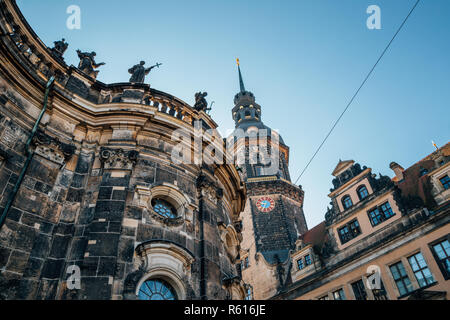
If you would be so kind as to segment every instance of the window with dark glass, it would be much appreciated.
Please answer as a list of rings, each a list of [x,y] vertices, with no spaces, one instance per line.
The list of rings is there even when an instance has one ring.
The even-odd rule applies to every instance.
[[[342,288],[338,290],[333,292],[333,296],[334,300],[346,300],[345,294],[343,289]]]
[[[360,186],[357,190],[358,195],[360,200],[362,200],[368,196],[369,194],[367,189],[366,186],[362,185],[364,186]]]
[[[152,279],[144,282],[141,286],[139,290],[138,296],[140,300],[177,300],[177,296],[175,291],[171,285],[165,281],[161,279]]]
[[[372,226],[375,226],[387,220],[393,216],[395,215],[388,201],[380,206],[368,211],[368,215]]]
[[[347,195],[343,197],[342,201],[344,208],[345,209],[346,209],[350,208],[353,204],[350,196],[348,195]]]
[[[329,296],[327,295],[325,295],[319,298],[317,299],[320,300],[329,300]]]
[[[434,278],[425,261],[423,256],[421,252],[409,257],[408,260],[417,280],[420,287],[424,287],[434,283],[435,282]]]
[[[365,287],[362,279],[351,284],[355,297],[356,300],[367,300],[367,295]]]
[[[299,270],[301,270],[305,267],[304,266],[303,258],[301,258],[297,260],[297,265]]]
[[[394,280],[401,296],[402,296],[413,291],[413,287],[404,267],[402,262],[399,262],[395,264],[390,266],[390,270],[392,274]]]
[[[177,217],[177,213],[175,207],[171,204],[165,200],[161,199],[153,199],[152,202],[152,206],[154,211],[158,214],[166,218],[172,219]]]
[[[445,190],[449,189],[450,187],[450,179],[448,175],[445,176],[439,179]]]
[[[306,266],[308,266],[312,264],[311,256],[309,254],[304,257]]]
[[[355,219],[350,222],[344,226],[338,229],[339,238],[340,238],[342,244],[343,244],[349,241],[358,236],[361,232],[359,224],[357,220]]]
[[[435,258],[442,272],[444,277],[446,280],[450,278],[450,243],[448,239],[435,243],[432,247]]]

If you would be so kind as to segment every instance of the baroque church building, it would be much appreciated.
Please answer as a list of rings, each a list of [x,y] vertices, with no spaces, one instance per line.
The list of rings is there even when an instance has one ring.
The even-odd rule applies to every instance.
[[[371,169],[352,160],[340,161],[333,172],[330,205],[321,224],[308,229],[303,211],[304,189],[291,181],[289,170],[289,148],[278,133],[262,122],[262,108],[251,91],[246,90],[238,61],[239,91],[235,96],[232,111],[236,129],[230,137],[218,137],[217,125],[207,112],[206,93],[196,93],[193,107],[171,94],[157,90],[144,83],[144,78],[154,66],[146,68],[143,61],[130,69],[130,82],[106,84],[96,80],[101,64],[95,61],[95,53],[77,51],[80,62],[77,67],[67,65],[63,56],[69,45],[63,39],[50,48],[43,43],[28,24],[14,0],[0,0],[0,299],[154,300],[297,299],[341,300],[346,299],[449,299],[450,273],[450,144],[445,145],[407,169],[392,161],[393,178],[372,173]],[[174,161],[174,154],[186,159],[197,158],[200,149],[202,161]],[[227,162],[213,161],[224,148]]]
[[[66,65],[62,57],[64,45],[49,49],[30,28],[14,1],[0,1],[0,205],[2,213],[0,235],[0,299],[245,299],[245,287],[236,268],[241,237],[236,228],[245,203],[245,188],[235,167],[231,165],[176,164],[171,161],[172,150],[179,143],[170,139],[175,130],[194,131],[194,122],[200,123],[203,129],[214,129],[218,125],[203,111],[196,110],[178,98],[139,82],[106,84],[96,80],[94,54],[78,53],[81,61],[78,68]]]

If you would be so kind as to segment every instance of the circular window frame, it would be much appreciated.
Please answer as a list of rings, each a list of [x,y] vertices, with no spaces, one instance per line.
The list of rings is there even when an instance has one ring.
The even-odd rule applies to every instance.
[[[182,193],[178,190],[171,186],[165,185],[159,185],[161,186],[156,186],[150,189],[150,193],[149,198],[147,204],[148,209],[152,218],[156,220],[169,226],[179,226],[183,224],[185,219],[187,210],[190,203],[189,199]],[[152,203],[158,199],[162,200],[168,203],[173,207],[176,212],[176,217],[172,218],[166,217],[156,212],[153,207]]]

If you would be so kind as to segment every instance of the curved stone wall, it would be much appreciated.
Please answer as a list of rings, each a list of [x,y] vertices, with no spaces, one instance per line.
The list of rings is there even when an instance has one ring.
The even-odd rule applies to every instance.
[[[194,135],[194,122],[198,121],[204,129],[214,129],[218,126],[206,113],[197,111],[176,97],[141,84],[120,83],[107,85],[95,80],[53,55],[32,30],[13,1],[0,1],[0,208],[2,213],[26,161],[26,142],[42,108],[46,83],[52,75],[56,78],[46,111],[31,145],[33,156],[14,202],[0,231],[0,299],[138,299],[141,285],[149,279],[160,279],[173,286],[178,299],[210,299],[243,298],[242,282],[235,267],[238,256],[229,253],[239,252],[240,235],[234,229],[245,202],[245,191],[237,171],[231,165],[175,164],[170,158],[178,142],[171,137],[178,128]],[[69,278],[78,267],[80,271],[80,289],[72,287],[77,283]],[[193,153],[194,147],[192,140],[187,146]],[[227,238],[226,230],[233,230]],[[222,241],[232,236],[233,241]]]

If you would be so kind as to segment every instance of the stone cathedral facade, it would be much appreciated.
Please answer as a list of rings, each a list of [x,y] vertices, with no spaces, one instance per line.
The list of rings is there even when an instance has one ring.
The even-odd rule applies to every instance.
[[[245,187],[233,165],[173,164],[171,153],[176,144],[171,138],[174,131],[180,128],[189,133],[194,131],[193,122],[200,123],[203,129],[215,129],[217,125],[205,112],[196,110],[178,98],[141,83],[105,84],[95,80],[96,73],[87,73],[65,63],[61,56],[45,46],[28,25],[14,1],[0,1],[0,205],[2,213],[13,198],[0,231],[0,299],[244,299],[245,288],[236,268],[241,236],[235,229],[245,202]],[[34,133],[35,119],[41,119]],[[46,103],[46,112],[39,116]]]

